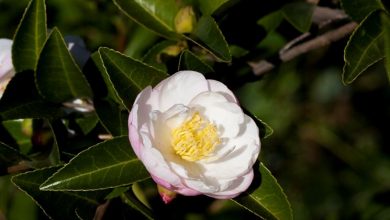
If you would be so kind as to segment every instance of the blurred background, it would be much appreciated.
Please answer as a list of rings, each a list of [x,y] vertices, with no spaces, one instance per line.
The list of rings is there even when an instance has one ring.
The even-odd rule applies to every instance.
[[[390,140],[390,130],[387,126],[390,122],[390,94],[389,83],[383,65],[374,65],[351,85],[345,87],[341,81],[343,63],[343,50],[348,39],[344,39],[329,46],[313,51],[290,62],[282,64],[262,78],[241,85],[231,85],[243,106],[271,126],[274,131],[273,135],[263,140],[260,160],[270,169],[285,191],[293,208],[295,219],[379,219],[390,219]],[[58,27],[64,35],[74,35],[83,37],[88,49],[93,52],[100,46],[106,46],[125,53],[136,58],[142,57],[151,46],[162,39],[123,16],[110,0],[47,0],[48,28]],[[180,197],[169,206],[156,205],[166,218],[171,218],[174,212],[177,219],[251,219],[256,217],[230,201],[216,201],[205,197],[187,198]],[[15,188],[9,180],[10,176],[0,176],[0,219],[46,219],[41,211],[29,197]],[[0,38],[12,38],[28,0],[0,0]],[[299,35],[287,22],[283,22],[276,31],[259,38],[255,49],[260,57],[266,54],[274,54],[290,40]],[[262,8],[256,16],[260,19],[264,14],[260,13],[273,11],[284,2],[279,3],[262,3]],[[319,1],[325,6],[338,7],[338,1]],[[145,187],[155,194],[151,183],[144,183]],[[217,70],[217,74],[225,74]]]

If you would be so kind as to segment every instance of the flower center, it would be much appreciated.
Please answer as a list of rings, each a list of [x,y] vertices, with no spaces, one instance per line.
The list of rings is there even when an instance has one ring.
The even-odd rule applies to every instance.
[[[182,158],[188,161],[197,161],[205,157],[214,150],[215,146],[219,144],[220,140],[218,136],[217,129],[215,125],[206,121],[202,119],[202,118],[197,111],[190,119],[186,121],[178,127],[172,130],[172,136],[171,143],[176,154]]]

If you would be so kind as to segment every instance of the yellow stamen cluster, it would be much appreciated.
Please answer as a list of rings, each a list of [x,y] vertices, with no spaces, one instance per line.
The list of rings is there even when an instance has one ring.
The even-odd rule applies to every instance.
[[[197,161],[209,155],[220,142],[218,135],[216,126],[202,119],[202,118],[197,111],[191,118],[178,127],[172,130],[172,136],[171,143],[176,154],[182,158],[188,161]]]

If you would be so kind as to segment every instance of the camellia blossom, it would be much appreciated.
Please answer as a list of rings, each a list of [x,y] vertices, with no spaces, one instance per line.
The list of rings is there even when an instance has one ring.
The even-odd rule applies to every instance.
[[[0,39],[0,99],[6,87],[11,78],[13,77],[15,73],[14,68],[12,62],[12,51],[11,53],[12,47],[12,41],[13,40],[1,38],[3,39]]]
[[[260,152],[260,145],[259,130],[254,121],[242,111],[233,93],[223,83],[213,80],[206,80],[202,74],[192,71],[180,71],[159,83],[155,88],[147,87],[137,96],[129,116],[129,136],[134,152],[143,163],[153,179],[159,186],[160,195],[166,203],[173,199],[175,193],[189,196],[202,194],[219,199],[226,199],[235,197],[246,190],[253,180],[253,166]]]

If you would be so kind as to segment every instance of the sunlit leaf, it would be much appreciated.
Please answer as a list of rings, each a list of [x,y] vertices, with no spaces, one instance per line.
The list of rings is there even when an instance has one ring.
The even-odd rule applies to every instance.
[[[290,23],[298,30],[302,32],[307,32],[309,29],[311,24],[311,20],[315,5],[303,2],[293,2],[295,3],[290,3],[286,5],[282,8],[282,12],[286,20]]]
[[[285,194],[280,186],[270,172],[261,162],[259,168],[260,175],[258,180],[255,179],[252,185],[248,191],[233,199],[237,203],[249,211],[253,213],[263,219],[288,220],[292,220],[292,211],[289,203]],[[260,184],[259,186],[255,184]]]
[[[142,90],[148,86],[153,86],[160,82],[160,81],[168,76],[167,74],[145,64],[139,61],[135,60],[120,53],[111,49],[105,48],[100,48],[99,51],[101,57],[105,68],[110,80],[123,103],[126,108],[130,109],[138,93]]]
[[[2,98],[0,100],[0,118],[4,120],[18,119],[29,118],[55,118],[63,115],[63,110],[60,106],[49,103],[43,100],[39,94],[35,86],[34,77],[34,73],[31,71],[27,71],[16,74],[7,86]]]
[[[379,12],[373,12],[360,24],[352,34],[346,46],[344,56],[345,64],[343,70],[343,82],[347,84],[351,83],[370,66],[374,64],[380,60],[384,58],[383,43],[383,30],[381,26],[381,18]]]
[[[93,190],[117,187],[127,185],[144,179],[149,178],[149,174],[133,152],[127,136],[121,136],[95,145],[83,151],[75,157],[66,165],[41,185],[40,189],[43,190],[55,191],[62,190]]]
[[[341,5],[345,11],[353,20],[360,21],[364,19],[367,15],[376,10],[381,8],[381,5],[380,0],[341,0]]]
[[[225,62],[231,62],[231,56],[228,45],[224,37],[215,20],[210,16],[202,16],[199,20],[195,29],[191,35],[187,38],[203,47],[209,51],[213,54],[218,58]]]
[[[45,0],[32,0],[27,7],[22,19],[20,22],[15,35],[12,50],[12,58],[14,66],[16,72],[20,72],[24,70],[35,70],[40,53],[43,46],[46,40],[46,15]]]
[[[188,50],[186,50],[181,54],[179,64],[179,70],[192,70],[200,72],[204,74],[210,73],[214,72],[213,68],[211,67],[194,54]]]
[[[42,51],[38,62],[36,74],[36,80],[37,86],[42,96],[46,99],[50,101],[59,103],[77,98],[87,98],[92,96],[92,92],[87,81],[86,81],[85,77],[75,62],[67,48],[63,38],[57,28],[54,28],[51,33]]]
[[[125,14],[137,22],[155,32],[159,34],[168,38],[175,39],[180,38],[179,34],[175,33],[174,19],[179,9],[177,5],[175,0],[153,1],[155,0],[113,0],[116,6]]]
[[[97,115],[99,119],[102,124],[111,135],[116,136],[127,135],[128,133],[128,127],[127,122],[129,113],[125,110],[120,109],[120,106],[116,105],[117,104],[107,100],[95,100],[94,103],[95,108]]]
[[[62,192],[56,192],[40,191],[39,186],[54,173],[58,170],[58,167],[52,167],[25,173],[17,175],[12,178],[12,182],[24,192],[30,196],[42,209],[45,213],[47,215],[53,219],[59,220],[78,219],[75,212],[76,209],[81,210],[89,210],[94,212],[96,208],[108,193],[107,191],[78,192],[72,192],[68,191]]]

